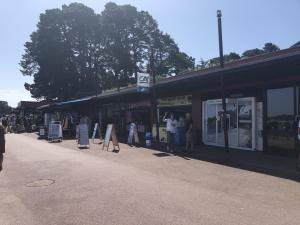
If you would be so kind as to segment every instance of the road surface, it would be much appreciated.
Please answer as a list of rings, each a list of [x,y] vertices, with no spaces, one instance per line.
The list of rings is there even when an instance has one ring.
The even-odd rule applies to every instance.
[[[15,134],[7,134],[7,152],[5,156],[4,171],[0,173],[0,225],[92,225],[96,224],[111,225],[180,225],[191,224],[248,225],[269,224],[296,225],[300,224],[300,186],[298,182],[207,162],[174,156],[156,157],[161,155],[154,151],[139,149],[130,149],[123,146],[120,153],[103,152],[98,147],[91,150],[76,150],[65,147],[60,144],[51,144],[25,135]]]

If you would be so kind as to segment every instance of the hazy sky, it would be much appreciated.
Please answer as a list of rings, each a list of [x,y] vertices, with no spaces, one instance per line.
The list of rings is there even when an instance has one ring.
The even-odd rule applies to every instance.
[[[135,6],[140,10],[147,10],[158,22],[160,29],[170,34],[178,44],[181,50],[194,57],[198,61],[202,58],[206,59],[214,57],[218,55],[218,48],[216,14],[216,9],[221,9],[223,14],[223,28],[224,52],[228,53],[232,51],[239,53],[251,48],[262,47],[265,42],[272,42],[276,44],[281,48],[286,48],[300,40],[300,0],[186,0],[182,1],[168,0],[115,0],[116,4],[130,4]],[[24,43],[29,40],[29,36],[35,29],[39,18],[39,14],[43,12],[47,9],[59,7],[64,4],[68,4],[75,1],[63,0],[2,0],[0,8],[0,47],[1,51],[0,58],[0,100],[4,100],[8,101],[10,105],[15,106],[21,100],[30,100],[30,93],[24,89],[24,82],[33,80],[29,77],[23,77],[19,70],[20,69],[18,64],[24,51]],[[97,14],[101,12],[108,1],[104,0],[77,0],[94,9]]]

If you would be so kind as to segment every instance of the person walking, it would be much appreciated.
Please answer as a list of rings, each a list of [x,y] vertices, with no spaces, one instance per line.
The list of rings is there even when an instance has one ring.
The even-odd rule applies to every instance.
[[[3,157],[4,152],[5,154],[5,129],[3,125],[1,123],[0,126],[0,171],[2,171]]]
[[[186,113],[185,129],[186,141],[186,151],[189,151],[189,147],[190,148],[192,152],[194,148],[193,137],[193,123],[190,113]]]
[[[175,118],[173,113],[171,113],[169,118],[166,117],[168,117],[168,113],[166,112],[163,118],[163,121],[166,122],[167,138],[167,151],[174,152],[174,142],[177,126],[177,120]]]

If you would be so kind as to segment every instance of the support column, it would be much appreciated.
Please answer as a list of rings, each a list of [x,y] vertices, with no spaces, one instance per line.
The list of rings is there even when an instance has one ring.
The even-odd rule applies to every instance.
[[[198,145],[203,143],[202,136],[202,101],[201,94],[198,92],[192,94],[192,111],[191,115],[193,120],[193,126],[196,136],[195,144],[197,144]]]

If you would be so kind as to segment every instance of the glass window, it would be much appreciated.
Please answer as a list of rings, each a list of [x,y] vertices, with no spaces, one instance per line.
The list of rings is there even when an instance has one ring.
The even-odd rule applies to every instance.
[[[294,102],[294,87],[287,87],[289,88],[272,89],[267,91],[267,139],[268,147],[271,147],[283,149],[294,149],[294,132],[293,128],[294,118],[295,117],[294,112],[295,107]]]
[[[216,119],[217,121],[216,114],[216,105],[214,104],[207,104],[206,111],[206,141],[208,142],[215,143],[216,141]]]
[[[250,100],[239,100],[238,103],[238,139],[239,147],[248,148],[252,148],[252,101]]]

